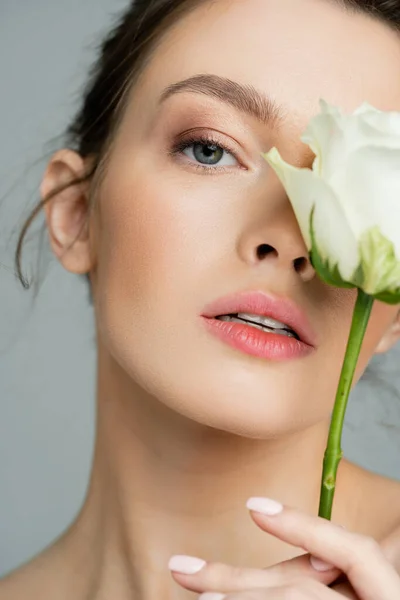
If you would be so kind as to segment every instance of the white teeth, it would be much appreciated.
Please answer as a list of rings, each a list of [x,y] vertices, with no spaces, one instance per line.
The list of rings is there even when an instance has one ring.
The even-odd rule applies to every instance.
[[[237,316],[242,319],[251,321],[255,323],[258,323],[267,327],[273,328],[290,329],[286,324],[269,317],[257,315],[246,313],[239,313]]]
[[[252,322],[250,322],[248,317],[251,316],[253,321],[254,315],[246,315],[246,324],[257,329],[277,333],[289,337],[297,338],[294,332],[287,329],[283,329],[281,323],[272,319],[268,319],[263,317],[259,317],[262,319],[266,319],[275,323],[279,323],[279,327],[271,327],[264,325]],[[233,316],[227,315],[223,315],[225,316],[216,317],[218,320],[242,323],[244,322],[244,318],[242,316],[241,318]],[[239,314],[244,315],[244,312]]]

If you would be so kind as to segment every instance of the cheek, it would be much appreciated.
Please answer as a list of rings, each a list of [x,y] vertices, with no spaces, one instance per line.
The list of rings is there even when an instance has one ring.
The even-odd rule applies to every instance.
[[[120,158],[111,165],[102,187],[99,200],[100,212],[100,223],[98,259],[99,268],[98,278],[116,299],[125,296],[138,308],[149,311],[150,305],[154,314],[162,310],[167,313],[170,307],[180,303],[183,311],[190,299],[203,291],[213,273],[220,273],[222,259],[225,266],[231,259],[240,221],[238,217],[239,203],[244,193],[222,184],[211,183],[211,178],[187,176],[178,169],[152,164],[151,158],[143,151],[143,157],[129,163]],[[179,301],[179,294],[186,296]],[[204,301],[209,301],[209,297],[205,296]]]
[[[99,278],[108,289],[112,290],[119,286],[118,297],[127,296],[138,306],[145,296],[154,292],[168,283],[177,271],[185,271],[185,235],[190,239],[195,230],[194,226],[189,217],[183,225],[181,214],[171,211],[172,197],[168,197],[168,192],[156,178],[150,181],[138,175],[134,183],[129,180],[116,186],[106,183],[103,189],[101,215],[102,225],[99,263],[101,270]],[[114,178],[111,172],[109,180],[122,181],[118,174]]]
[[[212,186],[206,176],[195,183],[187,183],[188,178],[173,169],[160,169],[143,152],[144,158],[131,160],[131,164],[119,154],[110,165],[98,198],[98,256],[95,290],[98,325],[114,354],[124,355],[123,362],[134,364],[171,353],[171,348],[185,343],[184,336],[193,336],[192,327],[206,302],[212,298],[221,283],[221,261],[227,261],[232,253],[233,227],[237,227],[237,215],[227,212],[228,201],[232,203],[232,193],[222,192],[223,186]],[[209,194],[211,187],[215,194]]]

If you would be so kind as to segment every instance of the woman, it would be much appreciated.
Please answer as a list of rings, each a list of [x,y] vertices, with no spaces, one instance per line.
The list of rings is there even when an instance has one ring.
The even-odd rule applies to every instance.
[[[50,548],[0,583],[0,598],[83,599],[189,599],[202,592],[228,594],[227,598],[339,598],[341,593],[361,600],[400,597],[400,580],[394,568],[400,520],[400,483],[371,473],[343,459],[340,465],[332,523],[317,519],[322,458],[355,299],[355,290],[330,288],[316,277],[283,187],[260,154],[275,145],[288,162],[308,167],[314,157],[298,139],[322,98],[349,111],[366,101],[383,110],[400,110],[400,16],[397,2],[342,0],[145,0],[134,2],[106,41],[65,147],[52,156],[40,187],[53,251],[67,271],[88,276],[96,315],[98,354],[98,414],[95,456],[87,498],[75,522]],[[398,308],[376,302],[356,373],[359,378],[373,354],[391,349],[400,336]],[[245,504],[249,497],[256,497],[248,505],[259,528],[250,522]],[[308,553],[331,564],[311,562]],[[23,238],[29,221],[18,246],[18,268]]]

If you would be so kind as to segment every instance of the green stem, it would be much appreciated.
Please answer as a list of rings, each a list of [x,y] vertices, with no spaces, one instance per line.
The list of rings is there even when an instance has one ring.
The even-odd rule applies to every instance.
[[[319,510],[319,516],[329,520],[331,519],[332,508],[335,490],[337,469],[343,454],[341,446],[342,433],[347,403],[358,359],[374,301],[373,297],[358,289],[358,295],[354,310],[351,328],[345,356],[340,378],[331,420],[327,446],[324,457]]]

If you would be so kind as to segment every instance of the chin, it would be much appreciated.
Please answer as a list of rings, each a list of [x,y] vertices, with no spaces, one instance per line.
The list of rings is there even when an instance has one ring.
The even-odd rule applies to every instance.
[[[189,371],[151,391],[159,402],[194,423],[227,433],[253,439],[270,439],[280,437],[309,428],[326,417],[327,409],[310,402],[310,396],[299,394],[298,386],[290,385],[278,378],[264,376],[261,380],[251,376],[248,372],[235,370],[231,373],[231,377],[224,377],[215,369],[207,375]],[[297,387],[296,392],[292,387]]]
[[[316,382],[315,374],[319,368],[312,356],[290,361],[276,362],[254,357],[233,349],[210,342],[207,335],[179,335],[173,327],[169,330],[164,327],[149,331],[149,320],[143,320],[142,324],[127,330],[126,321],[116,319],[117,323],[101,329],[105,351],[118,366],[119,376],[127,390],[127,400],[138,393],[138,410],[140,410],[141,397],[156,401],[153,405],[155,411],[158,403],[194,423],[232,434],[254,439],[269,439],[307,428],[328,417],[331,409],[326,379]],[[320,402],[321,397],[327,399],[325,404]]]

